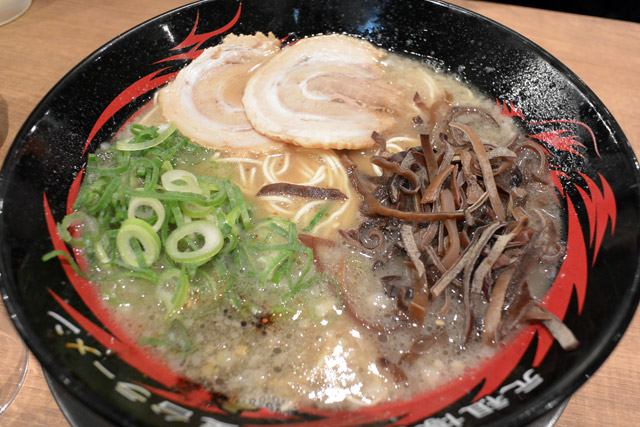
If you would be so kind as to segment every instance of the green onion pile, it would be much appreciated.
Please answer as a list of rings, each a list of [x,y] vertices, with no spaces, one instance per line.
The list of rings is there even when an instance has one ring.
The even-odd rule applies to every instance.
[[[296,226],[287,219],[274,217],[255,219],[239,188],[219,172],[223,166],[212,160],[212,151],[195,144],[180,134],[171,123],[158,127],[135,124],[131,126],[131,136],[89,155],[84,180],[73,207],[74,212],[66,216],[58,225],[59,233],[66,243],[82,249],[91,267],[88,277],[97,281],[106,280],[137,279],[151,283],[155,288],[155,297],[165,305],[167,317],[183,312],[192,292],[209,292],[214,305],[206,308],[201,314],[209,313],[225,302],[236,310],[253,314],[289,312],[288,303],[303,290],[320,282],[333,280],[315,272],[312,250],[299,243]],[[53,250],[42,259],[48,259],[65,253]]]

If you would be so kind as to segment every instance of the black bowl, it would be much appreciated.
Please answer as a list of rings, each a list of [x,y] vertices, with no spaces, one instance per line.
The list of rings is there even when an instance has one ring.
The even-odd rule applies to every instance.
[[[361,425],[431,425],[524,425],[565,400],[593,373],[613,349],[630,320],[638,302],[638,255],[640,203],[638,166],[627,140],[607,109],[573,73],[538,46],[502,26],[469,11],[440,2],[375,0],[346,1],[250,0],[221,0],[191,4],[154,18],[106,44],[71,71],[38,105],[16,137],[1,173],[0,270],[3,296],[20,332],[48,374],[82,404],[114,423],[125,425],[187,424],[192,425],[260,424]],[[452,72],[502,106],[504,114],[514,116],[524,131],[548,152],[565,219],[567,255],[544,304],[572,329],[581,343],[576,351],[563,351],[544,329],[531,326],[507,345],[494,358],[440,388],[408,402],[397,402],[357,411],[278,414],[266,410],[229,413],[221,410],[199,386],[182,380],[127,341],[112,318],[100,307],[94,290],[75,279],[59,262],[42,263],[41,256],[60,243],[51,224],[65,215],[68,195],[73,192],[88,153],[111,138],[133,113],[152,98],[155,91],[208,46],[216,45],[229,32],[250,33],[271,31],[290,40],[321,33],[343,32],[364,37],[383,47],[416,56],[438,68]]]

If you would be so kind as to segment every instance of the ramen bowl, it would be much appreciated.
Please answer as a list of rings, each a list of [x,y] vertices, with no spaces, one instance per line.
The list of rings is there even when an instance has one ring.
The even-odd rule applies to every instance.
[[[569,397],[603,362],[630,321],[638,302],[638,217],[640,208],[637,163],[623,132],[600,101],[571,71],[530,41],[479,15],[445,3],[421,1],[398,2],[382,1],[347,2],[231,1],[198,2],[167,13],[137,27],[108,43],[77,66],[42,100],[17,135],[2,170],[0,228],[2,293],[17,327],[48,375],[80,404],[116,425],[188,424],[205,425],[303,424],[324,426],[379,425],[523,425],[534,420]],[[452,73],[490,99],[547,153],[564,222],[566,253],[554,281],[541,303],[571,329],[581,344],[576,350],[563,350],[544,328],[532,325],[501,346],[494,356],[435,389],[408,399],[347,411],[316,410],[288,412],[224,406],[205,388],[181,378],[128,339],[103,307],[96,290],[75,278],[67,263],[41,260],[56,244],[56,223],[67,213],[69,196],[75,192],[88,155],[114,136],[126,122],[203,49],[220,43],[227,33],[251,34],[273,32],[278,38],[292,41],[316,34],[343,33],[360,36],[383,48],[413,56],[441,71]]]

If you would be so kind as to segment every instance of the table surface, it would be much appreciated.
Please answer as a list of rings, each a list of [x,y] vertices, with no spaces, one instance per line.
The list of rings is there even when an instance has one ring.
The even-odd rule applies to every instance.
[[[37,103],[69,69],[97,48],[129,28],[158,14],[185,3],[177,0],[103,0],[99,2],[88,0],[35,0],[27,13],[17,20],[0,28],[0,162],[4,160],[8,148],[20,127]],[[600,98],[616,118],[630,141],[636,154],[640,154],[640,53],[640,24],[477,1],[454,0],[455,3],[489,17],[515,30],[544,48],[575,72]],[[629,328],[614,352],[592,378],[575,394],[558,422],[557,426],[637,426],[637,401],[640,395],[640,315],[636,314]],[[54,401],[36,359],[32,357],[27,378],[15,401],[0,418],[0,424],[14,426],[68,426],[67,422]]]

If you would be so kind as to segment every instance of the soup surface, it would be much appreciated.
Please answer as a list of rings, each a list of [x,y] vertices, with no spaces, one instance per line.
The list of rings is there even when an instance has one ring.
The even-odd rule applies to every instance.
[[[72,244],[83,249],[92,269],[88,272],[107,304],[140,344],[148,347],[181,374],[217,393],[229,404],[286,411],[312,407],[343,409],[411,397],[443,384],[493,354],[499,345],[529,321],[557,325],[557,320],[536,303],[547,291],[563,255],[559,211],[548,175],[546,156],[491,102],[447,73],[437,72],[419,61],[392,54],[357,39],[338,35],[312,37],[283,48],[272,35],[229,36],[222,45],[205,51],[202,56],[179,74],[118,138],[92,155],[74,213],[61,223],[61,234]],[[562,339],[565,346],[576,345],[571,339]]]

